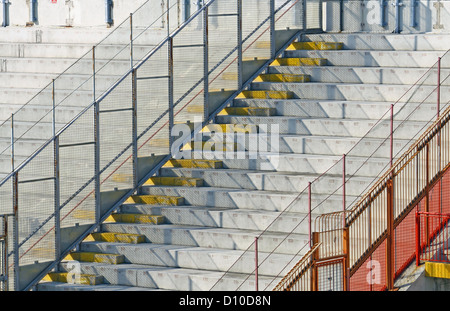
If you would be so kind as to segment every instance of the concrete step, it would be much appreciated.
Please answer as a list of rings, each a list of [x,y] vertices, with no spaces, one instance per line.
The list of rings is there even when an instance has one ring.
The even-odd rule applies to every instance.
[[[289,116],[319,118],[352,119],[378,120],[381,118],[390,119],[390,113],[392,102],[330,100],[298,99],[279,100],[267,99],[235,99],[232,104],[237,107],[258,107],[275,108],[277,116]],[[437,107],[437,103],[413,103],[397,102],[394,106],[394,120],[403,120],[428,121],[436,116]]]
[[[414,84],[419,80],[421,85],[436,85],[438,80],[437,75],[437,67],[429,71],[429,68],[387,67],[365,67],[343,66],[272,66],[268,68],[268,73],[273,75],[277,74],[300,75],[306,75],[310,77],[310,82],[345,83],[358,83],[381,84]],[[450,69],[441,69],[441,77],[447,77],[450,73]],[[444,85],[449,85],[450,81],[448,79],[443,82]]]
[[[161,291],[160,289],[139,287],[131,286],[126,286],[106,284],[90,285],[85,285],[65,283],[57,282],[40,282],[37,286],[38,291],[50,291],[54,292],[61,291],[75,291],[79,292],[86,291],[112,291],[110,292],[119,291]]]
[[[411,85],[399,85],[395,86],[383,84],[373,84],[323,83],[319,82],[315,83],[284,83],[262,82],[253,82],[251,86],[252,91],[267,91],[290,92],[295,98],[312,99],[354,100],[359,101],[385,101],[394,103],[400,100],[404,101],[408,98],[408,102],[415,102],[436,103],[436,86],[416,86],[411,89]],[[450,100],[450,86],[441,86],[441,98],[442,102],[446,102]]]
[[[299,193],[304,189],[300,189],[296,192],[292,192],[288,193],[284,192],[257,190],[251,190],[220,187],[205,187],[193,189],[189,189],[181,187],[144,187],[141,193],[160,195],[179,195],[184,197],[185,204],[196,206],[210,206],[226,208],[233,208],[259,210],[280,212],[287,210],[293,213],[308,213],[308,195],[306,190],[300,196]],[[342,199],[339,195],[339,198],[334,197],[322,203],[315,211],[317,213],[325,213],[338,211],[342,209]],[[312,201],[312,207],[317,206],[328,196],[323,194],[318,194],[313,196]],[[348,205],[356,199],[352,196],[348,194],[347,199]],[[339,191],[340,185],[336,185],[336,191]]]
[[[317,179],[320,175],[312,174],[312,175],[296,173],[276,172],[262,172],[250,170],[217,169],[212,171],[199,169],[175,168],[162,168],[160,172],[161,176],[179,176],[193,178],[202,178],[205,187],[219,187],[237,189],[259,190],[298,193],[308,187],[308,183]],[[313,183],[311,191],[316,194],[331,194],[342,185],[342,176],[332,175],[333,176],[325,175],[320,177],[320,182]],[[347,183],[347,194],[352,195],[359,195],[367,189],[369,185],[373,182],[373,178],[363,177],[353,177]]]
[[[228,288],[235,288],[237,284],[241,284],[240,290],[248,291],[255,289],[254,278],[247,278],[247,275],[229,273],[223,277],[223,272],[176,268],[129,264],[115,265],[114,266],[95,263],[81,263],[80,268],[83,273],[102,273],[104,276],[104,283],[108,284],[144,288],[155,288],[167,290],[196,291],[208,291],[214,286],[214,290],[225,290]],[[280,278],[266,277],[262,275],[259,279],[259,285],[262,289],[267,287],[271,288],[277,284]],[[71,269],[64,264],[60,265],[62,269]]]
[[[70,90],[81,90],[90,91],[94,87],[92,86],[93,82],[91,75],[75,74],[66,74],[58,77],[52,74],[32,73],[0,73],[0,78],[3,82],[2,87],[11,89],[18,88],[42,89],[46,87],[51,83],[53,79],[58,78],[55,81],[55,89]],[[95,83],[97,91],[105,91],[122,77],[116,74],[117,75],[96,75]]]
[[[310,118],[302,119],[295,117],[276,116],[274,117],[252,117],[252,118],[237,116],[217,116],[215,120],[219,123],[230,124],[254,124],[265,125],[269,132],[283,134],[308,135],[347,137],[359,137],[378,138],[385,139],[390,136],[390,120],[382,120],[378,121],[372,120],[348,119]],[[411,139],[416,134],[426,129],[428,123],[421,121],[411,121],[407,122],[399,121],[394,121],[394,135],[396,139]]]
[[[349,50],[329,51],[307,50],[286,50],[283,55],[283,58],[315,58],[327,60],[320,65],[335,66],[372,67],[392,67],[415,68],[427,68],[431,67],[437,63],[439,57],[443,57],[444,51],[388,51],[366,50]],[[450,62],[447,58],[443,58],[441,65],[444,68],[450,68]]]
[[[440,34],[434,34],[430,33],[422,34],[400,34],[364,33],[334,33],[306,34],[302,35],[301,41],[317,41],[342,42],[344,49],[366,50],[369,49],[387,51],[435,51],[433,50],[447,51],[448,47],[449,35],[444,33]]]
[[[341,166],[342,156],[327,156],[311,154],[286,154],[266,152],[258,152],[258,158],[253,158],[247,153],[241,154],[238,152],[234,152],[231,157],[227,157],[222,153],[210,152],[212,153],[194,154],[193,160],[202,160],[201,155],[203,159],[214,160],[220,160],[223,168],[268,171],[293,172],[301,172],[305,174],[321,174],[333,167],[333,171],[338,163],[340,167],[335,169],[341,175]],[[357,157],[347,156],[347,174],[350,176],[357,172],[359,176],[365,176],[367,177],[378,176],[380,170],[384,170],[389,161],[389,158],[378,158],[372,157],[368,159],[363,157]]]
[[[95,51],[96,60],[102,60],[115,59],[126,60],[130,58],[130,47],[126,45],[114,44],[109,42],[104,44],[88,44],[66,43],[41,44],[29,43],[5,43],[3,40],[0,44],[0,54],[2,57],[15,58],[58,58],[65,59],[69,58],[76,59],[82,58],[88,61],[92,61],[92,52],[90,51],[94,45],[96,46]],[[139,60],[147,54],[151,50],[158,44],[151,44],[147,45],[133,45],[133,55],[134,59]]]
[[[254,253],[234,250],[229,250],[195,247],[146,243],[138,245],[126,245],[118,243],[83,242],[79,248],[84,251],[95,252],[110,252],[123,254],[125,258],[126,263],[174,268],[192,269],[227,272],[231,267],[231,273],[253,273],[255,262]],[[288,272],[287,268],[291,260],[295,262],[298,257],[294,258],[289,255],[276,254],[272,255],[268,259],[268,253],[258,252],[258,258],[262,263],[258,269],[259,275],[276,276],[280,271],[282,275]],[[239,259],[240,264],[235,266],[231,266]]]
[[[110,223],[104,223],[100,226],[102,231],[111,232],[122,232],[140,234],[145,236],[147,242],[155,244],[167,244],[183,246],[214,248],[233,250],[245,250],[253,243],[256,236],[259,236],[260,231],[236,229],[216,228],[211,228],[200,226],[178,225],[164,224],[160,225],[134,224]],[[308,242],[308,235],[300,234],[291,234],[286,240],[286,234],[273,232],[264,234],[258,244],[258,249],[263,252],[271,252],[274,248],[278,246],[276,253],[296,255],[300,247]]]

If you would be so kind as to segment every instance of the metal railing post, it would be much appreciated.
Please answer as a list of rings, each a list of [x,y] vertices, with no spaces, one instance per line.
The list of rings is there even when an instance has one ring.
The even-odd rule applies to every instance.
[[[275,59],[276,47],[275,28],[275,0],[270,0],[270,55],[271,59]]]
[[[10,156],[11,154],[11,171],[13,172],[15,169],[15,160],[14,137],[15,136],[14,131],[14,114],[15,113],[11,114],[11,150]]]
[[[134,46],[133,45],[133,13],[130,13],[130,48],[130,68],[133,68],[134,63],[133,58],[134,60],[133,50]]]
[[[394,196],[393,189],[393,178],[387,181],[387,226],[386,251],[386,285],[388,290],[392,290],[394,287],[394,249],[393,251],[394,245],[394,219],[393,194]]]
[[[204,5],[203,10],[203,29],[204,49],[203,57],[204,79],[204,102],[203,121],[209,119],[209,84],[209,55],[208,20],[208,13],[209,7]]]
[[[255,290],[258,291],[259,291],[259,287],[258,270],[259,265],[258,252],[258,237],[255,237]]]
[[[238,89],[241,89],[243,85],[243,37],[242,10],[242,0],[237,0],[237,33],[238,57],[237,61],[238,71]]]
[[[101,202],[100,193],[100,120],[99,122],[100,115],[99,108],[99,104],[96,100],[95,83],[96,76],[95,59],[95,45],[92,49],[93,65],[93,89],[94,111],[94,140],[95,144],[94,159],[94,179],[95,183],[94,187],[95,187],[94,193],[95,201],[95,222],[98,223],[100,219],[100,206]]]
[[[133,185],[133,189],[136,189],[138,184],[138,156],[137,133],[137,72],[134,68],[132,71],[132,163]]]
[[[416,259],[416,266],[419,266],[420,264],[420,215],[418,211],[416,211],[415,214],[415,235]]]
[[[14,216],[13,225],[13,244],[14,262],[13,266],[14,276],[14,291],[19,291],[19,283],[20,279],[19,272],[19,228],[18,193],[18,172],[15,172],[13,176],[13,190],[12,194],[13,204],[13,218]]]
[[[308,234],[310,247],[311,249],[313,245],[312,236],[312,218],[311,214],[312,210],[312,191],[311,187],[312,183],[310,181],[308,184]]]
[[[393,164],[393,155],[394,137],[394,104],[391,104],[390,124],[390,165],[392,168]]]
[[[55,258],[58,259],[61,253],[61,247],[60,249],[61,242],[61,238],[60,234],[61,232],[60,227],[61,229],[60,222],[61,218],[60,217],[60,173],[59,140],[59,135],[54,138],[54,197],[55,219]]]
[[[169,113],[169,152],[171,152],[173,156],[176,153],[172,151],[173,144],[173,138],[172,131],[174,124],[174,85],[173,87],[174,81],[174,75],[173,52],[173,37],[169,36],[168,45],[168,91]]]

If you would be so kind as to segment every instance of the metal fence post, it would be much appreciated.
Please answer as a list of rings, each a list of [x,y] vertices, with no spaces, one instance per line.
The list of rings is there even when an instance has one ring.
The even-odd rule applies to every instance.
[[[270,0],[270,55],[271,59],[274,59],[275,57],[276,51],[275,28],[275,0]]]
[[[132,159],[133,189],[136,189],[138,184],[138,156],[137,133],[137,72],[134,68],[132,71]]]
[[[416,252],[416,266],[419,266],[420,264],[420,215],[418,211],[416,211],[415,214],[415,228]]]
[[[61,241],[60,230],[60,177],[59,142],[59,135],[54,138],[54,196],[55,218],[55,258],[58,259],[61,253],[60,244]]]
[[[14,276],[14,291],[19,291],[19,283],[20,279],[19,272],[19,227],[18,194],[18,172],[15,172],[13,176],[13,198],[12,196],[13,202],[13,218],[14,216],[13,225],[13,244],[14,262],[13,266]]]
[[[390,123],[390,165],[392,168],[393,164],[393,155],[394,137],[394,104],[391,104],[391,108]]]
[[[312,236],[312,218],[311,214],[312,210],[312,191],[311,187],[312,183],[310,181],[308,184],[308,230],[309,242],[311,249],[313,245]]]
[[[133,45],[133,13],[130,13],[130,17],[129,15],[130,21],[130,67],[132,68],[134,64],[133,57],[134,59],[133,50],[134,46]]]
[[[209,7],[204,5],[203,10],[203,25],[204,53],[203,57],[204,75],[204,112],[203,121],[207,120],[209,117],[209,64],[208,57],[209,59],[208,25],[208,13]]]
[[[242,13],[242,0],[237,0],[237,31],[238,57],[237,61],[238,71],[238,89],[241,89],[243,85],[243,45],[242,38],[243,34]]]
[[[174,81],[174,75],[173,52],[173,37],[169,36],[168,45],[168,86],[169,118],[169,152],[173,153],[172,152],[173,140],[172,131],[174,124],[174,85],[173,87]]]
[[[15,169],[15,158],[14,141],[14,114],[11,114],[11,151],[11,171],[13,172]]]
[[[101,202],[100,193],[100,123],[99,119],[100,117],[99,108],[99,104],[96,100],[95,83],[96,74],[95,61],[95,45],[92,49],[93,63],[93,89],[94,111],[94,139],[95,143],[94,160],[94,171],[95,191],[94,189],[95,197],[95,220],[97,224],[100,219],[100,206]]]
[[[387,227],[386,250],[386,285],[388,290],[392,290],[394,287],[394,213],[393,182],[393,178],[387,181]]]
[[[255,237],[255,290],[258,291],[259,291],[259,287],[258,272],[259,261],[258,256],[258,237]]]

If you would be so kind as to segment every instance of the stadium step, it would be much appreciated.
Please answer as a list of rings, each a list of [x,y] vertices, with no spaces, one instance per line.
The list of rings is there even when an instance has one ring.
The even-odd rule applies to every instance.
[[[255,282],[247,277],[254,271],[254,254],[250,248],[258,236],[258,257],[270,260],[259,267],[261,288],[272,289],[280,279],[309,249],[309,206],[315,207],[311,212],[312,222],[323,213],[342,211],[343,207],[350,208],[390,164],[390,108],[442,53],[435,48],[426,48],[428,43],[438,47],[442,44],[433,37],[410,36],[397,42],[392,35],[360,36],[369,42],[367,46],[360,45],[353,34],[308,34],[292,44],[242,92],[208,124],[201,130],[199,138],[189,142],[182,149],[194,158],[171,159],[99,227],[98,231],[88,236],[71,256],[77,256],[82,274],[103,276],[103,283],[95,286],[68,284],[64,288],[58,281],[42,283],[42,290],[76,289],[129,288],[149,290],[207,290],[213,289],[233,290],[242,283],[240,289],[254,290]],[[410,146],[416,133],[420,133],[437,110],[431,97],[423,103],[421,97],[434,88],[433,76],[406,102],[400,102],[394,106],[394,154],[400,153]],[[115,254],[123,256],[123,262],[116,264],[87,260],[91,254]],[[332,195],[342,191],[342,158],[351,149],[351,155],[346,155],[346,196]],[[267,149],[257,151],[255,159],[249,153],[249,142],[256,137]],[[244,138],[238,143],[220,140],[229,134]],[[442,85],[442,102],[447,102],[450,84]],[[59,264],[59,271],[68,272],[71,268],[69,260]],[[235,82],[238,75],[227,73],[221,78]],[[226,151],[236,151],[233,158],[226,158]],[[202,112],[203,107],[192,106],[192,112]],[[415,47],[410,44],[414,39],[419,44]],[[270,140],[274,133],[278,141]],[[158,142],[168,147],[168,141]],[[77,252],[86,256],[85,261]]]

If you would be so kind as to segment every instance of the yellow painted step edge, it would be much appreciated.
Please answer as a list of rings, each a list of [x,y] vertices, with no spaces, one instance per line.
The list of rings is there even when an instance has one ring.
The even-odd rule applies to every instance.
[[[229,107],[224,109],[217,115],[229,115],[250,116],[271,116],[275,114],[277,109],[273,108],[264,108],[244,107]]]
[[[120,233],[104,232],[101,232],[97,233],[92,233],[83,241],[90,241],[111,242],[126,243],[135,244],[144,243],[145,241],[145,236],[143,235],[138,234]]]
[[[243,91],[235,98],[246,98],[267,99],[292,99],[294,96],[292,92],[286,91]]]
[[[203,185],[203,179],[199,178],[176,177],[175,177],[151,177],[143,184],[146,185],[156,185],[175,186],[196,187],[204,186]]]
[[[108,222],[132,223],[137,223],[154,224],[158,225],[163,223],[165,219],[164,216],[158,215],[136,214],[116,213],[118,214],[113,214],[109,216],[106,220]]]
[[[207,125],[202,129],[202,132],[207,133],[212,132],[233,133],[258,133],[259,130],[258,125],[254,124],[220,124],[215,123]]]
[[[97,285],[103,283],[103,277],[99,275],[85,274],[70,273],[64,272],[63,273],[59,272],[53,272],[47,274],[43,279],[43,281],[50,282],[55,282],[68,283],[86,285]]]
[[[192,159],[172,159],[165,163],[163,167],[174,167],[195,168],[216,169],[224,168],[223,167],[223,162],[220,160],[202,160],[196,159],[198,160]]]
[[[65,258],[65,260],[71,260],[85,262],[107,263],[110,264],[119,264],[124,263],[124,256],[119,254],[107,254],[103,253],[85,252],[73,252],[68,254]]]
[[[425,262],[425,276],[427,277],[440,278],[450,279],[450,264],[446,263],[429,262]]]
[[[126,203],[147,204],[151,204],[172,205],[180,205],[184,203],[184,198],[182,197],[171,196],[155,195],[132,195],[132,196],[128,198],[125,202]]]
[[[309,75],[299,74],[262,74],[257,77],[254,81],[255,82],[278,82],[297,83],[301,83],[310,82],[310,77]]]
[[[322,42],[314,41],[312,42],[294,42],[286,49],[289,50],[339,50],[343,49],[343,43],[341,42]]]
[[[271,66],[322,66],[326,65],[327,59],[325,58],[278,58],[271,63]]]

